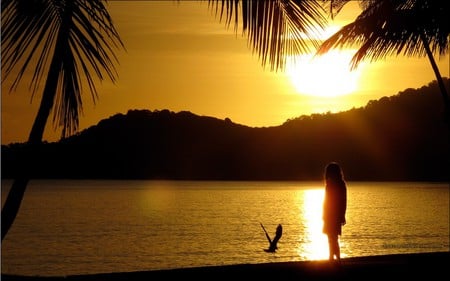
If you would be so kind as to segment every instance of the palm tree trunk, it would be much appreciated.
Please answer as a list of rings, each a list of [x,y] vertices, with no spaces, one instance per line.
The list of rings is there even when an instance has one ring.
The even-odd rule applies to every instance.
[[[29,180],[27,176],[22,178],[19,177],[14,180],[9,193],[1,212],[1,236],[2,241],[8,232],[14,221],[19,210],[25,191],[27,185]]]
[[[52,59],[39,109],[31,130],[28,141],[30,157],[24,161],[20,175],[15,179],[7,196],[7,198],[1,212],[1,236],[2,242],[6,235],[10,229],[19,211],[24,195],[26,188],[31,176],[31,170],[33,164],[37,162],[34,156],[37,148],[41,145],[47,121],[53,106],[58,84],[58,79],[62,66],[64,48],[68,48],[68,33],[64,31],[64,27],[60,27],[62,31],[59,35],[55,47],[55,52]]]
[[[34,158],[35,153],[33,153],[39,146],[42,142],[43,133],[45,129],[46,122],[50,114],[57,86],[57,78],[58,72],[51,69],[46,84],[44,92],[39,109],[30,133],[28,143],[29,149],[28,153],[30,157],[26,159],[23,159],[23,165],[20,172],[21,173],[14,181],[9,192],[1,213],[1,228],[2,242],[10,229],[17,215],[21,205],[27,185],[30,179],[31,169],[36,162]],[[52,60],[56,61],[56,57]]]
[[[432,53],[427,40],[424,34],[422,33],[421,32],[420,37],[422,41],[428,57],[436,77],[441,93],[444,103],[444,112],[445,116],[444,117],[446,122],[449,129],[450,131],[450,106],[449,97],[444,83],[438,67]]]

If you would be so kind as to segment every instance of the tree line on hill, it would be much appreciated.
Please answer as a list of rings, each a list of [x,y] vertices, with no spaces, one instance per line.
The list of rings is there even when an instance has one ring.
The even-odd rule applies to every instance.
[[[337,161],[342,165],[347,180],[388,181],[448,181],[450,173],[449,131],[444,119],[444,108],[437,83],[434,81],[418,89],[407,89],[395,95],[371,101],[366,106],[342,112],[307,115],[288,120],[280,126],[266,127],[251,127],[212,117],[198,115],[185,111],[176,113],[169,111],[130,110],[125,114],[117,114],[101,121],[96,125],[57,142],[45,143],[32,149],[25,143],[2,144],[2,178],[14,178],[21,167],[22,160],[30,162],[32,178],[79,179],[162,179],[185,180],[316,180],[322,178],[323,168],[328,161]]]

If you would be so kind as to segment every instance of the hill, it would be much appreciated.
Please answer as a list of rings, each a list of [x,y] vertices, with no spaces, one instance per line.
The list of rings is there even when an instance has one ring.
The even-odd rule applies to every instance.
[[[25,144],[19,143],[2,146],[2,178],[12,178],[28,163],[33,178],[81,178],[212,180],[312,180],[321,179],[324,165],[329,161],[338,161],[343,167],[348,180],[448,181],[449,170],[449,131],[444,120],[442,99],[436,81],[417,89],[407,89],[393,96],[371,101],[364,107],[337,113],[316,114],[290,119],[280,126],[255,128],[234,123],[228,119],[223,120],[206,116],[201,116],[185,111],[176,113],[168,111],[131,110],[126,114],[117,114],[71,137],[52,143],[44,143],[40,147],[32,149]]]

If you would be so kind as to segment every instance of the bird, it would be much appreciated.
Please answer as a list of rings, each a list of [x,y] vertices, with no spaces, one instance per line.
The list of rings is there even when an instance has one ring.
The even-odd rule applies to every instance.
[[[264,249],[264,251],[269,252],[274,252],[278,249],[277,244],[280,239],[282,235],[282,225],[280,224],[277,225],[275,236],[273,240],[270,237],[262,223],[260,223],[262,227],[269,242],[269,247],[268,249]]]

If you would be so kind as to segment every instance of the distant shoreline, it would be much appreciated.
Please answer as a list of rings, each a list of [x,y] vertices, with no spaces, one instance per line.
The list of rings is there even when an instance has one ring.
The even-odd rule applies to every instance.
[[[446,252],[414,253],[343,258],[340,265],[333,264],[325,260],[315,261],[305,261],[228,265],[144,271],[106,273],[47,277],[41,276],[25,276],[2,274],[1,279],[5,281],[25,281],[29,280],[44,281],[48,280],[56,281],[109,280],[113,281],[122,280],[166,280],[180,276],[184,279],[197,278],[214,278],[223,280],[229,278],[267,279],[280,280],[376,280],[392,279],[395,275],[403,280],[414,280],[420,277],[428,279],[438,277],[446,281],[450,275],[450,251]]]
[[[321,179],[324,165],[331,161],[337,161],[344,168],[346,180],[369,181],[449,181],[449,132],[442,110],[442,99],[436,83],[415,90],[409,89],[394,96],[372,101],[365,107],[338,113],[325,113],[291,119],[278,126],[256,128],[234,123],[230,120],[198,115],[188,111],[175,112],[168,110],[129,110],[126,114],[118,113],[103,119],[99,123],[61,140],[36,146],[30,146],[26,143],[15,143],[1,146],[2,164],[1,170],[3,178],[14,178],[22,174],[23,163],[28,163],[30,168],[28,177],[35,179],[140,179],[265,181]]]

